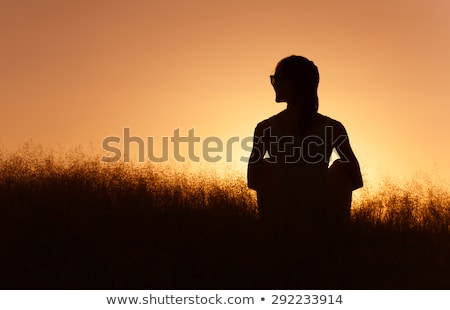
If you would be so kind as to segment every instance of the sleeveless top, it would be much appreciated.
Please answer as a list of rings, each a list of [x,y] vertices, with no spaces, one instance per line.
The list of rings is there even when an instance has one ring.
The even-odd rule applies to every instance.
[[[318,113],[306,132],[302,135],[290,136],[285,134],[280,123],[280,116],[276,115],[258,124],[255,132],[266,153],[265,159],[268,169],[263,175],[263,180],[259,180],[261,187],[257,191],[260,208],[271,216],[279,216],[298,221],[299,217],[310,223],[317,222],[313,217],[320,217],[327,205],[327,193],[329,192],[327,180],[328,166],[333,148],[333,142],[336,138],[333,133],[341,124],[337,121]]]
[[[305,133],[299,136],[287,135],[283,132],[276,115],[257,125],[260,127],[257,131],[262,132],[261,140],[264,145],[267,152],[266,156],[266,160],[272,164],[273,177],[280,184],[302,185],[305,186],[323,182],[326,176],[329,162],[333,148],[333,132],[340,123],[328,117],[317,114],[311,125]]]

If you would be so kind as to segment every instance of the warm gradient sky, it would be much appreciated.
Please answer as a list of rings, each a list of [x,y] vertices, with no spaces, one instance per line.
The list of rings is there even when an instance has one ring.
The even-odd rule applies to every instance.
[[[417,171],[437,171],[444,178],[450,178],[448,134],[450,130],[450,0],[356,0],[342,1],[260,0],[256,1],[234,0],[221,1],[201,0],[78,1],[40,0],[0,0],[0,145],[11,150],[31,139],[48,146],[93,145],[100,148],[103,139],[109,135],[123,136],[123,127],[129,127],[133,136],[154,136],[157,141],[163,136],[170,136],[177,127],[183,136],[193,127],[197,136],[218,136],[222,138],[251,136],[255,125],[260,121],[282,110],[286,105],[276,103],[268,78],[279,59],[292,54],[303,55],[313,60],[319,68],[321,77],[319,88],[320,112],[342,121],[348,130],[353,148],[367,177],[389,174],[395,177],[409,177]]]

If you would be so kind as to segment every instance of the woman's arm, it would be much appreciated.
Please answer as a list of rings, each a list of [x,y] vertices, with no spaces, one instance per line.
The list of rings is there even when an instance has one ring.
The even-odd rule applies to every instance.
[[[340,123],[338,123],[333,134],[333,140],[334,142],[333,146],[336,150],[340,157],[340,162],[343,166],[348,174],[351,180],[352,190],[355,190],[363,186],[363,182],[359,164],[357,159],[350,145],[349,139],[346,131],[344,126]]]
[[[263,140],[263,125],[259,124],[255,129],[253,142],[253,146],[248,165],[247,178],[248,187],[257,191],[262,189],[264,178],[268,176],[266,176],[267,164],[268,164],[264,158],[267,148]]]

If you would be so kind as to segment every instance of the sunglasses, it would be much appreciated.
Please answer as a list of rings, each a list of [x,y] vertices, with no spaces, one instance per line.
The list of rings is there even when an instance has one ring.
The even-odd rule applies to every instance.
[[[286,80],[286,78],[274,75],[270,75],[270,81],[273,87],[277,81],[281,81]]]

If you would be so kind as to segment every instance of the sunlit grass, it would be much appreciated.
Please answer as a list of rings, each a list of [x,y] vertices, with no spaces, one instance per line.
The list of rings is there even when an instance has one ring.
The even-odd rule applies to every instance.
[[[369,186],[357,192],[352,211],[352,226],[349,236],[321,254],[327,261],[315,269],[304,265],[305,271],[317,270],[307,281],[297,273],[299,262],[292,258],[309,256],[295,238],[285,240],[282,254],[270,244],[259,221],[255,193],[247,188],[244,175],[240,174],[198,170],[194,172],[166,165],[117,163],[102,163],[97,155],[79,149],[55,152],[29,142],[14,153],[0,151],[0,240],[6,253],[0,259],[2,265],[11,267],[1,271],[2,288],[167,288],[450,288],[450,272],[447,267],[450,254],[448,227],[450,220],[450,197],[445,188],[425,177],[401,183],[387,180],[376,190]]]
[[[368,226],[401,231],[425,231],[437,233],[440,232],[447,232],[450,222],[450,195],[444,183],[441,179],[439,184],[429,176],[421,175],[412,180],[406,180],[402,182],[386,179],[381,182],[376,189],[368,187],[363,189],[358,193],[357,198],[353,204],[352,216],[355,223]]]

